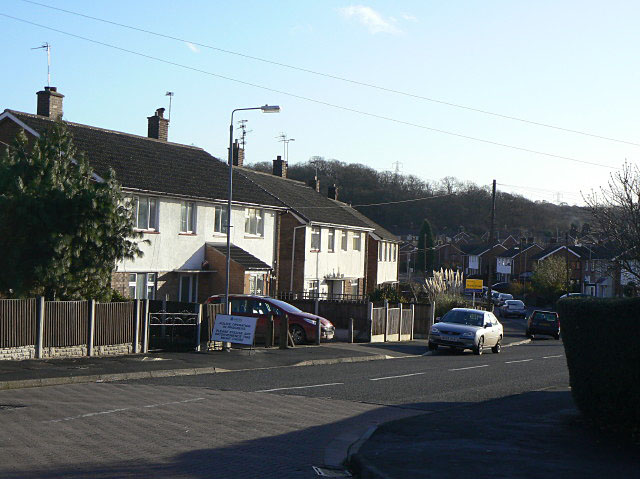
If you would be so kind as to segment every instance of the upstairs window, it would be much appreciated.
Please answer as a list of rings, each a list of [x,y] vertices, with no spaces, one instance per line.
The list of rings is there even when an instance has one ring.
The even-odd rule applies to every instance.
[[[181,209],[181,233],[195,233],[195,225],[196,209],[195,202],[190,202],[186,201],[182,202]]]
[[[215,206],[214,231],[216,233],[227,233],[228,208],[225,206]]]
[[[311,234],[311,250],[314,251],[320,251],[321,247],[321,231],[320,227],[312,227]]]
[[[134,196],[133,201],[133,205],[135,217],[135,228],[142,230],[157,230],[157,199],[144,196]]]
[[[343,230],[342,232],[341,245],[341,250],[343,251],[347,251],[348,249],[348,231]]]
[[[357,232],[353,233],[353,250],[356,251],[360,251],[361,249],[361,233]]]
[[[382,256],[383,244],[382,242],[378,242],[378,261],[381,262],[382,260]]]
[[[335,231],[333,228],[329,228],[331,229],[328,229],[328,251],[330,252],[334,252],[335,248]]]
[[[259,209],[251,208],[245,208],[245,234],[260,236],[264,236],[264,214],[263,210]]]

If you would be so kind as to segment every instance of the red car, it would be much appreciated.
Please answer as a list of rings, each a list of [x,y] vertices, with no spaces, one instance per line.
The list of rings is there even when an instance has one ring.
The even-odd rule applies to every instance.
[[[286,313],[289,319],[289,329],[295,345],[315,341],[317,320],[321,320],[321,339],[329,340],[334,338],[335,328],[329,320],[316,315],[304,312],[292,305],[280,300],[268,297],[253,295],[229,295],[231,306],[232,315],[257,317],[256,336],[264,337],[266,329],[266,318],[273,315],[276,339],[279,335],[279,319]],[[206,303],[217,304],[224,302],[224,295],[216,295],[208,298]]]

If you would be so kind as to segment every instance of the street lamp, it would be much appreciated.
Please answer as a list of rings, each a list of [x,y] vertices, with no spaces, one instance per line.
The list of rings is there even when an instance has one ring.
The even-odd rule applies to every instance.
[[[232,201],[233,179],[232,170],[233,172],[233,116],[236,111],[256,110],[260,110],[264,113],[280,113],[280,107],[276,105],[264,105],[260,107],[245,108],[233,109],[231,116],[228,161],[228,191],[227,214],[227,227],[226,238],[227,242],[226,255],[226,267],[225,294],[226,314],[231,315],[231,307],[229,299],[230,265],[231,239],[231,215]]]

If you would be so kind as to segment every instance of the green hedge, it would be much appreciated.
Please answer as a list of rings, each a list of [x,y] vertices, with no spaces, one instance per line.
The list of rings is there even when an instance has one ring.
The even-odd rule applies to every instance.
[[[640,440],[640,298],[608,299],[575,298],[559,300],[557,306],[559,314],[573,397],[584,417],[601,429],[624,435],[636,442]]]

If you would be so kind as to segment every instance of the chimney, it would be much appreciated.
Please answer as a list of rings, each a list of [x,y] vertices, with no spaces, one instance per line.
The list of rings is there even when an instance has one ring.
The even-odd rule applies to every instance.
[[[288,161],[282,159],[282,157],[278,155],[276,159],[273,162],[273,175],[278,176],[283,178],[287,178]]]
[[[168,141],[168,128],[169,120],[164,118],[164,114],[165,108],[158,108],[156,111],[154,116],[148,117],[148,137],[158,139],[164,141]]]
[[[244,149],[239,146],[239,143],[237,139],[234,141],[233,148],[233,153],[232,160],[233,166],[242,167],[244,162]]]
[[[43,91],[37,92],[37,115],[48,117],[57,120],[61,119],[63,115],[63,101],[64,95],[57,92],[57,88],[46,86]]]
[[[338,200],[338,188],[334,183],[333,185],[328,187],[328,196],[329,198],[334,200]]]
[[[318,192],[320,192],[320,185],[319,180],[317,176],[310,180],[308,180],[308,186],[315,189]]]

